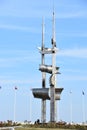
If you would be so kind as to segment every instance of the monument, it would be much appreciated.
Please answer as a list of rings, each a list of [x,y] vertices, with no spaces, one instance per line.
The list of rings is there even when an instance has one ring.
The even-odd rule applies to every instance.
[[[59,67],[56,67],[56,54],[58,50],[56,46],[55,30],[55,14],[53,10],[52,27],[53,25],[52,30],[52,38],[51,40],[52,48],[46,48],[44,44],[44,22],[42,22],[42,45],[43,46],[39,47],[39,49],[41,56],[41,65],[39,67],[40,72],[41,70],[42,76],[42,88],[34,88],[33,87],[32,92],[35,98],[38,98],[42,100],[41,109],[42,107],[41,114],[42,112],[41,121],[42,123],[46,123],[46,100],[50,100],[50,122],[56,122],[57,120],[57,113],[56,104],[57,100],[60,100],[60,96],[63,89],[64,88],[61,88],[57,87],[56,80],[56,75],[59,74],[60,74],[59,69]],[[45,55],[52,55],[52,64],[50,65],[46,64],[45,61]],[[47,89],[46,84],[46,74],[47,74],[51,75],[49,77],[49,86]]]

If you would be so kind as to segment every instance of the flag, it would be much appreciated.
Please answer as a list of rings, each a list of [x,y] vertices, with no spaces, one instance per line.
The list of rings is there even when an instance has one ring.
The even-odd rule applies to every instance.
[[[15,85],[15,90],[17,90],[18,89]]]
[[[82,95],[85,95],[84,91],[82,91]]]

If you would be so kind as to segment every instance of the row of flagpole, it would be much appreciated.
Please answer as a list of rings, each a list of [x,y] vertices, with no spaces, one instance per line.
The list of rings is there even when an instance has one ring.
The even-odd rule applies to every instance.
[[[15,86],[14,89],[15,90],[14,93],[14,100],[13,104],[14,102],[13,106],[14,104],[13,108],[14,106],[13,115],[13,122],[14,122],[18,121],[16,119],[16,107],[17,103],[16,105],[17,101],[17,93],[18,87]],[[31,94],[29,97],[29,101],[30,105],[29,103],[29,108],[30,112],[29,110],[29,116],[30,118],[29,119],[31,120],[31,111],[32,113],[31,104]],[[1,85],[0,88],[1,89],[2,89]],[[31,88],[30,91],[31,93]],[[30,93],[29,92],[29,94],[30,94]]]
[[[84,91],[82,91],[82,119],[83,119],[83,124],[85,124],[86,121],[85,119],[85,94]],[[70,124],[72,124],[73,123],[73,104],[72,104],[72,99],[73,97],[72,97],[72,91],[70,91]],[[14,94],[14,123],[16,121],[16,91],[17,91],[17,87],[15,87],[15,94]],[[31,99],[30,99],[30,119],[31,119],[31,113],[32,113],[32,110],[31,110]],[[30,98],[32,98],[30,97]]]
[[[86,92],[82,91],[82,102],[81,100],[82,104],[82,124],[83,124],[87,123],[86,120],[86,114],[85,116],[86,112],[86,110],[85,106],[86,108],[85,103],[85,93]],[[70,114],[69,112],[70,118],[70,124],[73,124],[73,98],[72,91],[70,91],[69,94],[70,94],[69,101],[70,103],[69,104],[70,108],[69,106],[70,110]],[[62,121],[59,119],[61,119],[60,114],[60,102],[59,100],[58,107],[58,121]]]
[[[83,122],[81,123],[85,124],[86,123],[85,116],[85,93],[86,92],[82,91],[82,118]],[[72,101],[72,91],[70,91],[70,122],[72,125],[73,121],[72,117],[73,111],[73,109],[72,104],[73,106]]]
[[[86,92],[82,91],[82,118],[84,125],[86,121],[85,118],[85,93]],[[68,92],[70,93],[70,122],[72,125],[73,121],[73,108],[72,97],[73,99],[72,95],[72,91]],[[14,95],[14,116],[13,121],[16,122],[16,100],[17,102],[16,95],[18,93],[16,93],[18,89],[15,85],[14,90],[15,88]],[[31,119],[31,115],[32,111],[31,106],[31,94],[30,97],[30,106],[29,104],[30,108],[30,113],[29,111],[30,117],[30,121]],[[59,110],[58,115],[59,119],[60,117],[59,118],[60,115],[60,110]],[[0,85],[0,90],[2,88]],[[58,108],[59,109],[59,106]]]

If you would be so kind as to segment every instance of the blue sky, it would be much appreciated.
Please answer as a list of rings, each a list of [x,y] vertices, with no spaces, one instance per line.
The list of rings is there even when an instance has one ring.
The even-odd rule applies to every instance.
[[[42,16],[45,20],[45,47],[51,47],[52,25],[52,18],[53,0],[43,0],[45,1],[37,0],[7,0],[9,1],[4,0],[0,0],[0,86],[2,87],[0,90],[0,100],[1,104],[0,109],[0,120],[5,121],[9,119],[14,121],[14,101],[15,91],[16,91],[15,120],[18,121],[30,120],[35,121],[36,119],[41,117],[41,100],[34,99],[31,92],[31,88],[36,88],[41,87],[41,73],[38,69],[41,62],[40,55],[37,48],[39,46],[41,46],[41,35]],[[61,99],[58,104],[58,120],[63,120],[69,122],[71,118],[70,113],[71,96],[72,96],[72,119],[75,122],[83,122],[83,102],[82,97],[83,99],[82,91],[85,91],[84,100],[84,110],[87,109],[87,105],[86,101],[87,97],[87,87],[86,89],[87,81],[87,4],[86,0],[72,0],[74,1],[66,0],[55,0],[54,3],[55,7],[56,23],[56,37],[57,47],[59,48],[59,52],[57,54],[57,59],[56,63],[60,68],[61,75],[57,75],[57,83],[58,87],[63,87],[64,91],[62,92]],[[50,103],[51,102],[47,101],[47,121],[51,120],[50,119],[49,114],[50,107]],[[51,64],[51,58],[49,55],[46,60],[46,64]],[[47,87],[49,87],[49,75],[47,75]],[[87,120],[87,112],[85,111],[85,120]],[[17,91],[14,89],[17,85]],[[72,90],[72,95],[70,93]]]

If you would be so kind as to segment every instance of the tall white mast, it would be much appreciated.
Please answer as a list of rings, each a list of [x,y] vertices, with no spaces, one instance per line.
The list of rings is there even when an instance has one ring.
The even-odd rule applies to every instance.
[[[46,123],[46,100],[42,99],[42,114],[41,121],[42,123]],[[44,18],[42,21],[42,48],[41,48],[43,52],[44,48]],[[44,72],[42,72],[42,88],[45,88],[46,86],[46,73]],[[42,65],[46,64],[45,63],[45,55],[44,54],[40,54],[42,55]]]
[[[56,110],[55,97],[55,91],[56,83],[56,79],[55,81],[56,77],[55,70],[56,66],[55,59],[56,61],[55,57],[56,59],[55,54],[56,41],[55,38],[55,15],[53,10],[53,18],[52,23],[53,21],[52,26],[53,26],[52,29],[52,42],[51,40],[52,44],[52,49],[54,50],[52,54],[52,79],[50,80],[53,80],[53,84],[50,89],[51,100],[50,101],[50,118],[51,122],[55,122],[56,120]]]

